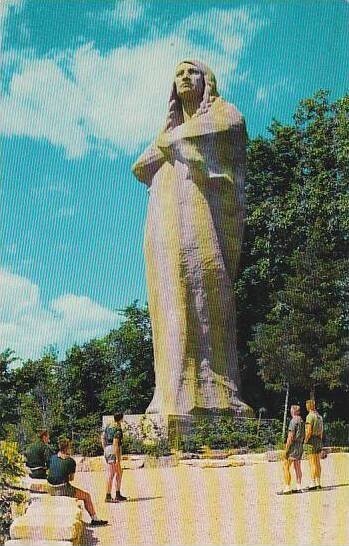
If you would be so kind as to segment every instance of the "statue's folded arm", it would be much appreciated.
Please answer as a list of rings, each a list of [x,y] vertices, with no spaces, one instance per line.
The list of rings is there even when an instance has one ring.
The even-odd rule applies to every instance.
[[[162,166],[166,162],[166,158],[160,149],[153,142],[143,153],[132,166],[132,171],[136,178],[142,182],[150,186],[153,178],[156,173]]]
[[[245,163],[245,151],[247,136],[244,122],[241,118],[241,123],[228,126],[227,123],[213,130],[212,123],[208,124],[200,123],[201,131],[198,131],[194,134],[193,128],[184,126],[190,124],[184,124],[173,131],[160,135],[157,141],[157,146],[163,153],[165,157],[179,160],[189,165],[194,171],[199,172],[207,178],[215,177],[219,173],[223,174],[225,170],[225,166],[234,167],[244,167]],[[181,128],[181,132],[176,130]]]

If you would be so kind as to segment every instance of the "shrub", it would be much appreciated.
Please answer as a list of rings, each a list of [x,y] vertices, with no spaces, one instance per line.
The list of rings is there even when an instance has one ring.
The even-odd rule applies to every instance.
[[[207,417],[194,420],[191,426],[191,431],[183,434],[179,441],[176,437],[172,443],[184,451],[195,452],[199,452],[204,445],[211,449],[220,449],[247,448],[253,450],[260,449],[264,450],[279,444],[282,439],[282,423],[277,420],[263,420],[259,423],[258,419],[241,419],[230,416],[216,416],[209,418]]]
[[[148,444],[144,444],[144,450],[145,454],[155,457],[157,457],[166,456],[171,454],[171,449],[168,440],[164,438],[160,439]]]
[[[87,435],[81,436],[79,440],[75,442],[74,450],[79,453],[85,457],[91,457],[98,456],[103,454],[103,449],[101,443],[100,434],[97,432],[89,432]]]
[[[324,422],[324,440],[327,445],[336,446],[349,446],[349,426],[346,422],[339,420],[331,422]]]
[[[12,521],[11,514],[11,503],[18,505],[27,500],[27,494],[20,492],[11,489],[11,485],[15,485],[19,478],[25,475],[24,462],[24,458],[18,451],[17,444],[13,442],[2,441],[0,444],[0,545],[8,538],[8,531]]]
[[[132,435],[126,434],[125,434],[123,438],[123,453],[126,454],[144,454],[145,452],[145,448],[144,444],[142,440]]]

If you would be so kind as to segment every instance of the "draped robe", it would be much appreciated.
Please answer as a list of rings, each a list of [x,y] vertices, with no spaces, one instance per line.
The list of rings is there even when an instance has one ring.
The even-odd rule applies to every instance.
[[[217,97],[208,112],[192,118],[159,137],[140,157],[133,166],[134,175],[149,186],[149,198],[144,245],[149,306],[153,332],[155,379],[156,385],[153,399],[146,413],[183,415],[191,412],[220,409],[229,410],[241,415],[250,414],[250,409],[239,398],[240,383],[236,347],[236,323],[234,283],[238,265],[243,231],[246,133],[244,119],[234,106]]]

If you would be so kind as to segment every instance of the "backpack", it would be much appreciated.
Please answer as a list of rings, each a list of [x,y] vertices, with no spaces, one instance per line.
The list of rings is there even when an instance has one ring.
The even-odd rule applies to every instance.
[[[297,419],[297,428],[296,428],[294,440],[298,442],[302,442],[304,441],[305,433],[305,426],[304,422],[300,417],[298,421]]]
[[[105,429],[104,433],[106,442],[108,444],[112,444],[115,436],[115,427],[108,425]]]

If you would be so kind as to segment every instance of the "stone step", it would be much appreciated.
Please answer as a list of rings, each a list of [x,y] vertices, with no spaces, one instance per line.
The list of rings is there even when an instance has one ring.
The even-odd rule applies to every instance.
[[[10,538],[16,540],[23,539],[35,541],[35,546],[39,540],[44,541],[70,541],[74,544],[79,544],[83,529],[83,524],[81,520],[77,518],[76,513],[65,514],[63,517],[57,519],[53,509],[48,519],[39,509],[38,513],[27,514],[15,519],[10,528]]]
[[[47,493],[48,491],[48,487],[47,480],[45,479],[34,479],[27,476],[23,478],[22,477],[20,485],[25,488],[31,491],[32,492]]]
[[[72,546],[73,543],[67,540],[39,540],[33,539],[35,540],[18,539],[20,540],[8,540],[5,542],[5,546]]]
[[[42,521],[50,522],[54,518],[58,519],[67,518],[74,518],[82,522],[82,510],[77,506],[73,508],[66,506],[60,506],[54,507],[54,511],[50,506],[31,504],[26,511],[26,515],[34,520],[38,518]]]

